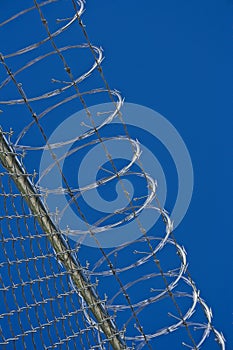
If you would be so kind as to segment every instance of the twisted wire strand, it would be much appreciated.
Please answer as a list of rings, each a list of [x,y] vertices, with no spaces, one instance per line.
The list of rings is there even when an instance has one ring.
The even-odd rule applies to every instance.
[[[65,69],[72,80],[73,82],[78,95],[84,107],[88,114],[88,110],[83,98],[80,95],[77,85],[74,81],[71,71],[70,67],[68,67],[64,58],[61,53],[56,46],[55,42],[53,40],[52,41],[53,37],[49,31],[48,27],[47,22],[44,18],[40,9],[37,3],[36,1],[35,4],[40,13],[41,19],[43,24],[45,25],[47,33],[52,43],[53,48],[54,47],[62,61],[63,61]],[[31,108],[29,104],[29,102],[24,92],[21,87],[16,81],[14,76],[13,78],[12,74],[11,77],[16,84],[17,87],[19,91],[23,97],[24,102],[26,103],[29,108],[29,109],[37,123],[38,124],[37,116],[36,115]],[[134,311],[129,299],[129,297],[125,292],[125,297],[131,308],[139,328],[144,337],[146,342],[147,342],[145,334],[143,332],[142,327]],[[93,234],[92,230],[89,227],[89,225],[83,213],[79,212],[87,225],[87,229],[88,227],[90,232],[92,236]],[[118,276],[115,277],[118,281],[123,291],[123,286]],[[41,126],[39,126],[45,140],[46,142],[46,136]],[[95,237],[94,237],[96,241],[98,244],[100,250],[105,254]],[[76,201],[75,202],[78,210],[80,211],[80,209]],[[29,49],[27,50],[32,50],[33,45],[27,48]],[[68,186],[66,179],[62,178],[66,181],[66,185]],[[8,68],[8,74],[11,74],[9,70]],[[109,260],[109,264],[111,267],[111,263]],[[97,131],[95,128],[95,132],[97,133]],[[56,161],[56,162],[58,166],[57,159]],[[110,158],[110,155],[107,156]],[[83,8],[81,5],[81,9]],[[100,141],[102,142],[101,138]],[[106,148],[105,151],[107,152]],[[148,346],[150,347],[149,343]],[[70,189],[69,192],[70,194]]]
[[[84,10],[84,4],[81,0],[79,10],[77,10],[76,3],[72,0],[75,10],[75,14],[67,24],[57,31],[50,33],[45,19],[40,8],[41,6],[34,0],[35,6],[40,13],[41,20],[47,31],[48,37],[39,42],[28,46],[14,53],[0,56],[2,62],[8,70],[9,77],[2,82],[1,88],[5,87],[11,79],[13,80],[22,98],[15,100],[5,101],[1,101],[1,105],[17,105],[26,103],[34,119],[31,123],[24,127],[17,140],[14,145],[16,149],[26,151],[39,150],[39,149],[51,151],[64,145],[64,142],[36,147],[21,145],[19,143],[23,137],[30,129],[35,124],[39,125],[40,130],[46,142],[47,139],[39,120],[61,104],[69,102],[78,97],[91,120],[92,126],[87,132],[73,140],[68,140],[67,143],[85,139],[92,135],[96,134],[98,138],[97,142],[104,144],[105,139],[99,136],[99,132],[102,127],[110,123],[115,117],[119,115],[125,128],[126,126],[120,113],[120,109],[123,101],[118,91],[110,89],[104,77],[101,65],[102,59],[102,50],[92,45],[87,36],[85,28],[81,20],[81,16]],[[141,164],[140,164],[144,178],[150,183],[149,188],[152,188],[151,194],[140,208],[130,203],[133,213],[126,216],[125,221],[130,220],[134,215],[139,222],[137,215],[142,210],[148,208],[158,211],[162,214],[166,225],[166,233],[165,238],[161,240],[155,249],[150,245],[150,251],[145,257],[138,260],[129,266],[119,269],[114,268],[112,263],[109,258],[112,253],[107,254],[99,247],[103,255],[102,262],[107,261],[109,265],[109,271],[103,271],[98,274],[102,276],[109,275],[114,275],[120,286],[120,293],[126,296],[127,304],[127,308],[131,308],[133,315],[139,327],[140,336],[126,337],[127,340],[139,342],[138,349],[145,345],[150,346],[148,341],[162,334],[167,334],[176,330],[185,325],[187,329],[195,323],[186,322],[192,315],[192,308],[184,315],[180,312],[180,320],[176,326],[155,332],[154,334],[145,334],[139,321],[137,315],[144,308],[167,294],[174,299],[179,293],[172,293],[172,289],[174,289],[180,280],[184,279],[184,275],[187,271],[187,266],[184,249],[182,248],[174,241],[168,240],[172,233],[172,224],[168,215],[163,209],[151,206],[152,201],[156,196],[156,183],[149,175],[145,173]],[[15,76],[40,61],[52,54],[58,54],[62,60],[71,82],[63,82],[65,86],[31,98],[27,98],[21,86],[16,80]],[[157,296],[135,305],[131,303],[126,291],[140,280],[140,278],[129,284],[123,285],[119,278],[119,274],[131,268],[138,267],[150,260],[155,260],[156,264],[163,276],[166,287],[159,297]],[[96,127],[84,100],[84,95],[94,94],[108,92],[116,107],[114,112],[100,125]],[[75,202],[77,205],[77,198],[82,195],[82,192],[93,188],[97,188],[116,178],[120,180],[123,175],[129,175],[130,168],[136,161],[140,163],[140,152],[139,145],[126,134],[127,138],[130,140],[130,144],[134,146],[133,157],[130,166],[125,167],[119,172],[114,167],[115,173],[99,181],[82,188],[75,189],[65,188],[50,190],[54,193],[61,194],[65,192],[69,194],[71,198],[67,205]],[[95,61],[92,67],[86,73],[75,79],[72,74],[69,66],[67,64],[61,52],[75,48],[90,48],[94,56]],[[175,282],[168,284],[166,278],[169,274],[163,271],[157,259],[156,255],[167,243],[175,245],[181,260],[181,268],[180,272],[176,277]],[[19,55],[24,54],[37,48],[49,40],[53,43],[54,50],[52,53],[46,54],[31,61],[14,73],[12,74],[5,62],[5,59],[15,57]],[[52,40],[57,36],[70,27],[75,21],[79,22],[87,40],[87,44],[70,46],[59,49]],[[207,337],[210,330],[214,330],[216,337],[224,350],[224,343],[223,336],[213,328],[210,315],[209,309],[200,297],[194,283],[189,277],[189,283],[185,280],[193,289],[193,294],[192,298],[194,307],[199,302],[206,312],[208,323],[204,330],[202,341],[196,344],[190,333],[190,337],[193,348],[198,349]],[[70,96],[55,104],[50,106],[38,116],[32,110],[29,103],[60,95],[71,87],[75,87],[76,95]],[[80,93],[76,85],[79,84],[93,73],[97,69],[100,73],[105,85],[105,89],[101,88]],[[91,227],[88,223],[86,234],[90,233],[93,235],[99,231],[109,229],[115,226],[122,224],[122,219],[115,224],[99,227],[97,226],[105,220],[104,218]],[[111,309],[123,311],[126,307],[122,305],[112,306],[110,302],[109,309]],[[59,158],[45,170],[49,172],[53,166],[59,164]],[[95,275],[95,269],[101,265],[100,261],[94,266],[93,273],[89,271],[89,275]],[[142,233],[150,244],[154,239],[146,236],[146,232]],[[104,147],[107,157],[112,163],[113,161],[105,146]],[[79,230],[69,230],[69,234],[80,234]],[[48,194],[48,190],[39,187],[39,180],[37,186],[42,192]],[[95,322],[86,314],[85,315],[91,325]],[[78,151],[79,147],[69,152],[68,156]],[[126,137],[118,137],[117,140],[126,140]],[[116,248],[113,253],[118,253],[120,249]],[[115,102],[114,96],[118,97],[118,102]],[[123,209],[118,212],[123,213],[125,209]],[[155,274],[151,274],[147,276],[155,276]],[[91,141],[85,145],[90,145]],[[119,214],[115,212],[111,215]],[[171,275],[175,278],[175,273]],[[126,245],[130,246],[131,242]],[[50,3],[50,1],[42,4]],[[114,297],[110,300],[114,301]],[[135,311],[135,307],[139,308]],[[191,347],[187,343],[186,346]]]
[[[19,92],[23,98],[24,103],[26,104],[29,110],[36,121],[36,122],[38,126],[38,121],[36,115],[33,111],[23,90],[21,84],[18,84],[16,80],[14,75],[10,72],[10,70],[7,66],[3,58],[3,56],[1,56],[1,60],[7,70],[8,73],[15,84],[16,85]],[[46,136],[41,126],[39,125],[40,130],[42,133],[45,140],[46,142]],[[37,45],[32,45],[28,47],[27,50],[31,50],[35,48],[36,46]],[[84,220],[87,224],[87,226],[89,226],[83,214],[84,213],[81,213]],[[26,50],[21,50],[16,53],[18,54],[26,52],[24,51]],[[130,305],[130,303],[129,298],[126,295],[126,298]],[[139,321],[137,320],[137,321],[139,328],[141,327]],[[81,3],[81,5],[81,11],[83,8]],[[68,187],[68,183],[66,181],[66,183]],[[52,37],[50,34],[50,38]],[[46,40],[42,41],[45,42],[45,41]],[[67,70],[69,70],[68,67]],[[132,310],[133,312],[135,311],[133,310]],[[80,210],[79,207],[78,209]],[[135,318],[137,319],[137,317]],[[48,146],[49,148],[49,145]]]

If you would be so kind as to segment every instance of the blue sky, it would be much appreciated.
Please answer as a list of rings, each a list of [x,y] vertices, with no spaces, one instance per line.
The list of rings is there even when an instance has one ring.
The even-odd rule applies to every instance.
[[[228,341],[227,348],[233,349],[232,326],[233,305],[232,300],[233,291],[232,268],[232,225],[230,220],[232,209],[231,197],[232,189],[231,173],[232,167],[232,1],[226,1],[152,1],[144,3],[136,0],[133,4],[129,1],[107,1],[101,0],[96,7],[88,1],[85,22],[92,41],[103,46],[105,54],[104,71],[111,86],[120,90],[127,101],[144,105],[154,109],[164,115],[175,126],[182,136],[190,152],[193,164],[195,181],[193,197],[188,213],[176,233],[177,240],[184,244],[188,253],[192,275],[201,291],[202,295],[213,309],[214,324],[223,331]]]
[[[232,240],[231,202],[232,186],[231,173],[232,167],[232,4],[230,0],[185,1],[181,0],[175,2],[171,0],[142,2],[137,0],[127,1],[99,0],[98,4],[88,0],[83,20],[92,43],[103,47],[105,59],[103,65],[105,76],[111,87],[120,90],[126,102],[143,105],[157,111],[167,118],[179,132],[185,142],[191,156],[194,172],[194,191],[190,207],[184,219],[175,233],[177,241],[184,245],[188,255],[189,269],[203,297],[212,308],[214,317],[213,322],[216,328],[224,333],[227,343],[227,349],[233,349],[232,325],[233,319]],[[29,43],[32,36],[37,36],[37,32],[29,32],[27,27],[33,25],[29,18],[26,26],[21,29],[21,35],[16,31],[6,31],[1,43],[3,53],[13,51],[10,44],[14,38],[16,47],[21,45],[15,39],[27,34]],[[75,42],[84,42],[82,36],[73,31],[72,38],[65,37],[59,42],[66,46],[66,41]],[[5,129],[22,123],[12,115],[10,119],[1,121]],[[4,18],[17,10],[4,3],[3,8]],[[54,124],[47,122],[48,132],[52,132]],[[45,83],[37,72],[37,82]],[[32,86],[35,92],[39,91],[38,83]],[[92,80],[94,86],[98,86],[99,81]],[[50,72],[50,68],[44,66],[44,71]],[[30,77],[25,77],[25,85]],[[61,2],[63,7],[68,0]],[[92,103],[99,103],[97,99]],[[54,69],[59,69],[57,64]],[[72,107],[69,112],[74,112]]]

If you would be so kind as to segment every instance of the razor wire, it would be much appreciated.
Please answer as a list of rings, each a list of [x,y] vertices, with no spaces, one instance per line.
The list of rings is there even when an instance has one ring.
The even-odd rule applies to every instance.
[[[34,0],[35,6],[22,11],[0,24],[0,28],[33,11],[38,12],[41,21],[46,30],[47,37],[9,54],[1,54],[1,61],[8,75],[1,83],[1,89],[5,88],[13,82],[21,98],[6,99],[0,102],[4,107],[26,107],[34,121],[27,117],[28,122],[23,128],[15,142],[12,135],[9,140],[12,156],[16,151],[26,164],[31,152],[49,150],[54,161],[47,167],[49,172],[53,166],[59,166],[59,160],[56,156],[55,150],[64,146],[65,142],[50,144],[41,123],[47,115],[65,104],[79,100],[86,112],[91,125],[83,124],[88,130],[74,140],[67,140],[68,143],[86,140],[86,143],[70,151],[66,156],[68,157],[82,148],[100,142],[106,154],[106,159],[112,164],[112,171],[104,170],[108,175],[85,188],[72,189],[63,173],[64,188],[54,189],[52,193],[60,194],[66,192],[70,197],[69,205],[74,204],[87,225],[85,235],[91,234],[99,248],[100,259],[95,258],[86,268],[78,265],[82,273],[92,281],[98,277],[98,290],[106,293],[102,301],[100,296],[98,301],[104,305],[106,314],[111,313],[110,320],[115,320],[122,331],[118,331],[114,323],[110,324],[111,332],[124,340],[129,348],[141,349],[145,347],[152,349],[162,346],[157,340],[160,336],[178,334],[178,340],[181,336],[189,338],[182,345],[198,350],[212,333],[223,350],[224,348],[224,336],[213,327],[211,311],[200,295],[187,269],[186,254],[184,248],[177,244],[172,233],[172,223],[166,211],[160,208],[156,195],[156,181],[144,171],[140,159],[140,144],[130,138],[120,112],[123,101],[119,92],[110,89],[104,77],[101,65],[103,57],[101,48],[91,45],[81,18],[85,4],[80,0],[78,9],[72,0],[73,12],[68,19],[59,19],[58,23],[69,22],[52,33],[41,9],[46,5],[54,5],[57,1],[49,1],[39,4]],[[123,218],[112,224],[101,226],[108,218],[103,218],[90,227],[78,203],[83,192],[106,185],[116,177],[121,183],[122,189],[129,202],[129,206],[109,215],[116,218],[122,214]],[[59,279],[64,274],[68,279],[71,295],[77,294],[79,301],[77,305],[87,326],[72,335],[66,335],[64,339],[54,343],[50,334],[51,347],[71,344],[71,340],[76,341],[76,336],[85,334],[88,339],[89,345],[82,342],[83,348],[104,348],[110,341],[114,349],[122,345],[114,345],[99,318],[95,322],[90,311],[95,314],[95,306],[81,293],[72,279],[72,273],[68,269],[62,273],[53,274]],[[51,83],[60,85],[60,87],[29,98],[30,90],[25,93],[25,84],[18,81],[18,76],[33,67],[39,62],[57,55],[62,62],[69,81],[53,78]],[[103,127],[110,124],[116,117],[120,117],[125,128],[125,135],[113,138],[119,142],[128,141],[133,150],[132,162],[118,171],[105,143],[108,139],[102,137],[100,133]],[[103,249],[96,238],[96,233],[111,229],[133,219],[137,220],[143,238],[122,245],[108,252]],[[146,309],[152,308],[152,318],[158,304],[172,302],[170,306],[176,310],[167,314],[174,322],[167,321],[164,327],[148,331],[144,330],[145,317],[140,317]],[[146,181],[150,192],[142,205],[136,205],[131,201],[122,181],[122,176],[142,176]],[[166,228],[164,238],[148,236],[140,222],[137,215],[143,210],[151,210],[159,212]],[[89,111],[85,98],[105,95],[110,96],[114,109],[103,121],[100,125],[96,125]],[[90,50],[94,58],[94,63],[86,72],[74,78],[73,71],[67,63],[64,54],[77,49],[82,50]],[[60,48],[54,43],[56,39],[76,23],[80,25],[87,43],[76,45],[70,45]],[[83,261],[90,258],[82,254],[82,240],[73,248],[68,236],[80,235],[78,228],[73,231],[69,229],[61,235],[65,241],[66,249]],[[21,141],[36,123],[45,144],[40,146],[21,145]],[[80,92],[79,85],[96,72],[99,72],[105,86]],[[15,63],[17,58],[31,53],[44,47],[46,51],[36,55],[12,73],[8,60]],[[169,267],[164,271],[161,266],[166,263],[166,250],[175,249],[180,266],[176,268]],[[45,203],[49,191],[39,186],[40,182],[35,182],[35,173],[32,185],[35,191],[33,196],[39,196]],[[143,287],[152,280],[149,289],[141,294],[141,300],[134,300],[135,288],[142,283]],[[31,218],[39,220],[34,210],[29,214],[15,212],[15,220]],[[4,340],[4,345],[25,337],[23,327],[21,337],[19,334]],[[182,297],[192,302],[182,310],[177,301]],[[140,165],[141,173],[132,172],[131,168],[137,161]],[[40,109],[38,102],[46,108],[37,116],[32,105]],[[129,253],[132,260],[129,264],[119,267]],[[14,259],[10,264],[18,268],[17,251]],[[138,277],[131,281],[131,271],[138,271]],[[11,281],[12,288],[3,288],[4,292],[14,289],[14,280]],[[40,325],[38,329],[43,343],[42,329],[45,325]],[[3,184],[3,197],[5,201],[8,195]],[[47,51],[47,43],[51,43],[54,51]],[[194,311],[199,309],[199,319],[195,320]],[[48,213],[56,220],[60,213]],[[45,235],[30,235],[29,239],[43,237]],[[61,257],[55,249],[54,257],[62,261]],[[73,328],[67,313],[62,319],[68,319],[70,328]],[[34,280],[28,275],[33,284],[40,283],[40,279]],[[96,140],[87,142],[89,137],[97,135]],[[102,328],[108,339],[104,339],[99,328]],[[106,283],[115,287],[115,295]],[[50,254],[42,253],[43,257],[49,260]],[[70,95],[70,90],[75,88],[75,95]],[[89,330],[92,334],[94,339],[89,339]],[[7,316],[10,324],[11,311]],[[96,347],[90,342],[95,339]],[[18,241],[16,237],[8,242]],[[8,241],[3,235],[2,242]],[[21,325],[20,316],[16,316]],[[36,333],[36,327],[30,333]],[[157,200],[157,207],[152,203]],[[203,309],[205,318],[200,322],[203,316]],[[53,319],[57,323],[57,315]],[[3,217],[8,220],[8,214]],[[17,172],[12,175],[13,180]],[[66,298],[70,297],[67,291]],[[177,291],[177,286],[182,289]],[[24,301],[27,306],[26,296]],[[51,102],[53,98],[58,100]],[[35,308],[39,307],[35,302]],[[59,339],[59,331],[56,332]],[[95,305],[99,303],[95,300]]]

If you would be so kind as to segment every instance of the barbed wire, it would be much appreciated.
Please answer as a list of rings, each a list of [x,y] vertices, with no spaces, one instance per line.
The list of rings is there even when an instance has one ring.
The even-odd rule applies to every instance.
[[[7,71],[8,76],[2,83],[0,87],[3,88],[13,81],[21,97],[20,99],[13,99],[1,101],[1,105],[26,105],[34,120],[23,128],[18,138],[12,145],[16,150],[25,152],[30,151],[47,150],[52,154],[53,162],[48,167],[44,175],[51,170],[54,166],[58,166],[65,184],[64,188],[50,190],[54,194],[68,194],[71,198],[67,205],[74,204],[87,227],[86,232],[81,232],[84,236],[90,233],[96,242],[102,255],[101,259],[94,265],[93,270],[88,269],[88,276],[113,277],[121,289],[112,297],[107,307],[116,314],[116,317],[127,309],[131,312],[129,319],[123,323],[125,328],[134,317],[139,335],[129,336],[127,331],[125,337],[126,342],[135,342],[139,345],[135,348],[140,349],[146,345],[152,349],[150,342],[156,337],[176,331],[184,327],[192,344],[182,344],[197,350],[207,338],[212,330],[224,350],[224,338],[212,325],[212,317],[211,312],[201,297],[187,269],[186,254],[184,248],[177,244],[172,233],[172,223],[166,211],[161,208],[156,193],[157,184],[154,179],[145,172],[140,161],[140,144],[130,138],[127,128],[120,111],[123,101],[119,92],[111,90],[104,76],[101,64],[103,58],[101,49],[91,44],[81,19],[84,9],[84,2],[79,1],[80,9],[77,8],[76,3],[72,0],[75,11],[75,15],[68,19],[68,23],[55,32],[50,32],[47,21],[42,13],[41,6],[51,3],[52,1],[39,4],[34,0],[35,6],[28,10],[21,11],[20,16],[36,8],[39,13],[41,21],[47,32],[46,38],[10,54],[1,55],[1,61]],[[107,158],[112,166],[113,171],[110,175],[83,188],[71,189],[69,182],[64,175],[59,163],[61,159],[57,158],[54,150],[68,144],[85,139],[96,134],[97,140],[88,142],[69,151],[66,155],[67,157],[78,151],[83,147],[98,143],[102,145]],[[109,216],[116,216],[125,213],[125,218],[109,225],[100,226],[107,218],[102,219],[90,226],[77,200],[85,191],[102,186],[117,178],[120,182],[122,189],[129,203],[129,207],[115,211]],[[53,144],[47,144],[48,139],[40,120],[58,107],[73,100],[78,97],[91,122],[91,126],[88,131],[74,139]],[[58,55],[62,62],[71,82],[53,79],[53,82],[63,84],[64,86],[35,97],[27,97],[21,83],[17,83],[16,76],[41,61],[53,55]],[[128,140],[133,149],[132,163],[118,171],[104,142],[110,139],[101,137],[100,130],[119,116],[125,131],[125,137],[119,136],[111,138],[122,142]],[[145,308],[154,304],[166,296],[170,297],[179,315],[174,317],[178,322],[149,334],[145,333],[138,316]],[[139,229],[144,237],[140,240],[128,243],[115,249],[111,253],[106,253],[99,243],[96,235],[99,231],[108,230],[123,223],[130,221],[133,217],[138,223]],[[116,109],[97,127],[84,99],[85,96],[107,93]],[[150,210],[159,211],[165,223],[166,233],[163,239],[156,238],[159,242],[154,248],[154,237],[148,237],[138,217],[141,210]],[[94,63],[88,71],[77,78],[75,78],[63,54],[69,50],[90,48],[94,58]],[[154,297],[146,298],[136,303],[131,302],[130,296],[127,290],[140,282],[161,275],[166,288]],[[132,202],[121,179],[125,175],[129,176],[133,174],[144,177],[148,184],[148,188],[151,190],[143,205],[137,206]],[[54,39],[76,22],[78,22],[82,29],[87,43],[80,45],[69,45],[60,49],[56,45]],[[149,252],[134,251],[135,256],[143,254],[145,256],[122,268],[116,268],[110,259],[111,255],[117,256],[123,250],[132,246],[138,243],[146,243],[149,248]],[[38,56],[19,69],[12,73],[5,60],[33,51],[49,41],[52,43],[54,51]],[[157,256],[165,245],[171,245],[175,246],[181,262],[179,273],[175,270],[164,272]],[[142,275],[134,280],[125,284],[121,280],[119,275],[123,273],[139,267],[153,260],[159,272]],[[37,116],[30,103],[59,96],[71,88],[75,88],[75,95],[69,96],[48,107]],[[18,144],[35,123],[37,124],[46,144],[38,147],[29,146]],[[96,70],[98,70],[105,86],[104,88],[92,89],[81,93],[77,86]],[[207,324],[187,321],[192,317],[196,304],[200,304],[205,313]],[[192,305],[184,314],[175,299],[184,296],[192,299]],[[173,292],[180,281],[184,281],[187,286],[192,288],[192,294],[177,292]],[[200,341],[196,342],[191,333],[190,328],[198,327],[204,330]],[[89,325],[99,328],[88,313],[84,311],[83,313]],[[127,304],[112,304],[119,294],[123,296]],[[49,191],[40,187],[38,182],[36,187],[41,191],[41,195],[45,201]],[[95,272],[105,261],[108,265],[108,271]],[[140,165],[141,173],[136,173],[130,170],[136,162]],[[80,235],[79,229],[73,230],[69,229],[63,234]],[[154,198],[157,202],[157,208],[151,204]],[[82,311],[87,307],[81,299]],[[13,16],[10,20],[3,22],[4,25],[17,17]],[[168,282],[169,278],[174,278],[173,282]],[[106,342],[100,339],[100,345]],[[73,285],[73,290],[78,291]],[[118,99],[116,103],[114,96]]]

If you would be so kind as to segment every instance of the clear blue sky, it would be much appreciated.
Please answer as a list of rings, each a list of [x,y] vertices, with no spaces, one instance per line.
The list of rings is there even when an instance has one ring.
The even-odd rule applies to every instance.
[[[184,244],[188,253],[192,275],[208,304],[212,306],[215,326],[223,331],[228,341],[227,348],[233,349],[232,324],[233,320],[232,237],[232,179],[232,77],[232,0],[183,1],[157,1],[141,2],[100,0],[97,6],[88,1],[87,10],[84,19],[92,42],[103,45],[105,54],[104,71],[111,86],[120,90],[127,101],[145,105],[161,113],[172,122],[184,139],[191,155],[194,169],[195,183],[193,198],[188,213],[176,233],[177,240]]]
[[[183,0],[175,1],[171,0],[155,1],[98,0],[98,2],[87,1],[85,13],[83,19],[92,43],[103,47],[105,59],[103,65],[105,75],[111,87],[120,90],[126,102],[140,104],[151,108],[162,114],[172,123],[182,136],[189,150],[193,163],[195,183],[192,201],[186,217],[175,233],[178,242],[184,245],[188,253],[189,268],[201,294],[213,311],[213,322],[216,328],[224,333],[227,341],[227,349],[233,349],[233,308],[232,249],[233,245],[231,216],[232,208],[232,108],[232,1],[228,0],[187,1]],[[27,34],[28,38],[36,36],[37,32],[27,31],[33,23],[28,21],[28,25],[21,29],[21,34],[11,31],[2,36],[1,43],[3,53],[12,51],[11,46],[12,40]],[[13,117],[1,122],[4,128],[21,123]],[[3,6],[4,18],[15,11],[6,2]],[[77,43],[84,41],[81,36],[77,38]],[[40,88],[34,85],[30,87],[36,91]],[[70,41],[75,43],[76,39],[74,34]],[[50,132],[53,127],[52,123],[47,126]],[[62,6],[68,1],[60,1]],[[66,37],[61,44],[66,44]],[[207,345],[204,349],[210,350]]]

